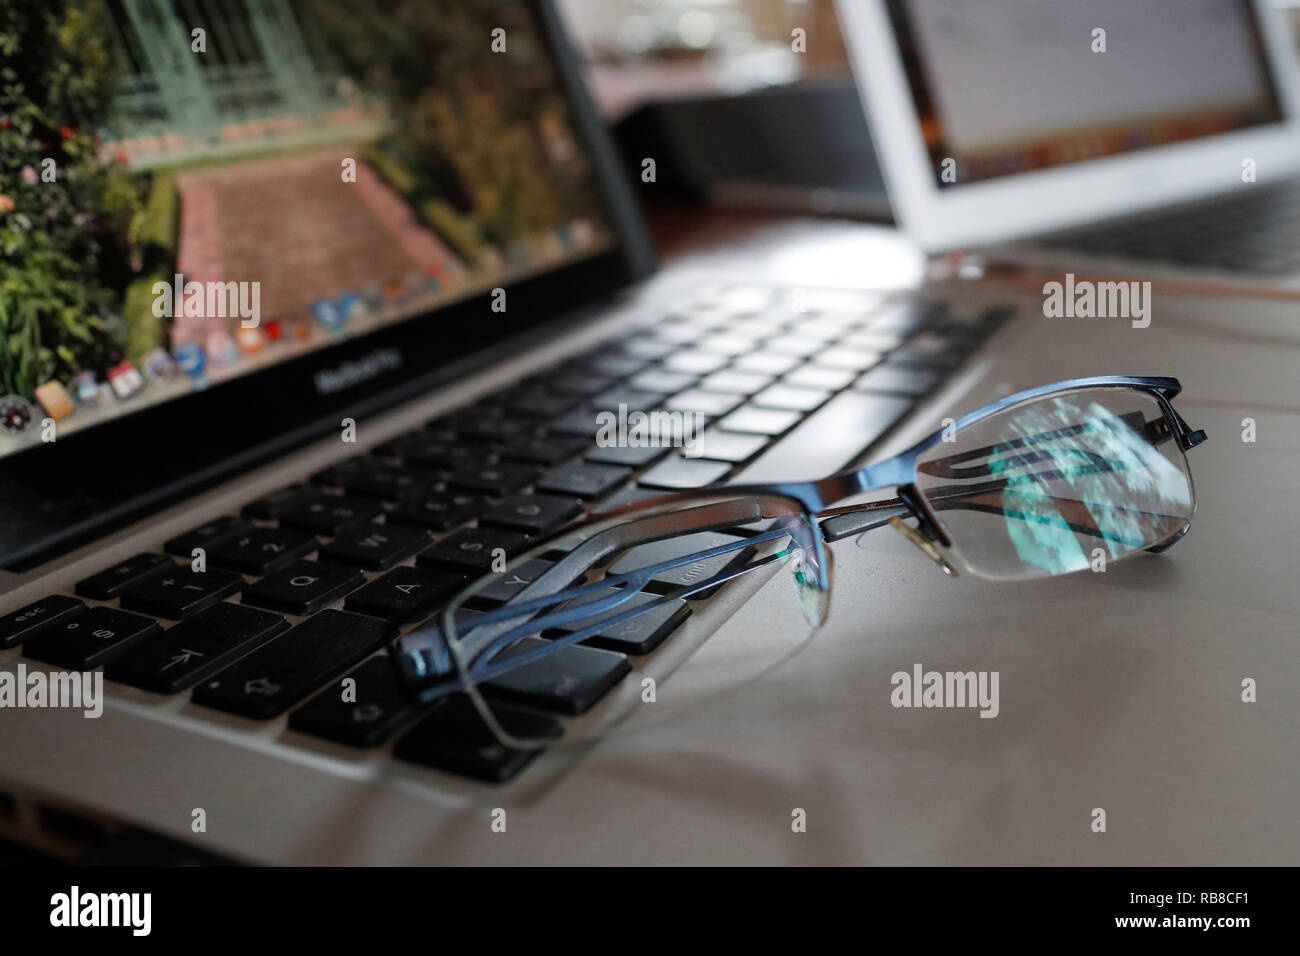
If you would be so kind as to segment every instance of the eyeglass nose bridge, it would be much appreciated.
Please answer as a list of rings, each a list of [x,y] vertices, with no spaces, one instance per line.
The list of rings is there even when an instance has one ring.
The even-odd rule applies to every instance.
[[[905,537],[932,560],[950,577],[957,577],[958,573],[938,547],[952,548],[952,543],[942,522],[916,486],[908,484],[897,489],[899,500],[905,504],[917,520],[919,526],[915,529],[904,523],[900,517],[892,517],[888,524]]]

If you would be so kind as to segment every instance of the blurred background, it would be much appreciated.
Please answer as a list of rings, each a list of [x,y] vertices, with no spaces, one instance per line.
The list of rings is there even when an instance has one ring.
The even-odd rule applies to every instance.
[[[768,85],[849,76],[846,54],[838,29],[833,0],[559,0],[570,30],[589,67],[589,77],[604,113],[616,120],[648,98],[714,92],[737,93]],[[808,52],[801,54],[792,50],[792,30],[806,30]]]
[[[591,89],[633,176],[644,157],[655,157],[659,167],[654,185],[638,184],[648,225],[662,255],[689,251],[697,240],[717,241],[719,230],[752,228],[756,218],[785,214],[831,216],[890,223],[889,205],[839,29],[834,0],[556,0],[582,60]],[[1289,13],[1300,51],[1300,0],[1272,0]],[[797,51],[796,30],[802,30],[802,51]],[[702,205],[711,209],[707,220],[699,215]]]
[[[604,113],[615,121],[647,99],[710,92],[741,92],[769,85],[849,76],[846,53],[839,32],[833,0],[559,0],[560,7],[587,63],[591,82]],[[1276,5],[1288,9],[1300,44],[1300,0],[1274,0]],[[796,28],[807,30],[807,53],[798,55],[791,48],[791,32]]]

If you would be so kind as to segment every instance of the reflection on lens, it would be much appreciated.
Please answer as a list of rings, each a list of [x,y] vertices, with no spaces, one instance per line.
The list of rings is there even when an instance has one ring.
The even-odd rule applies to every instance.
[[[502,745],[533,748],[545,742],[516,738],[493,716],[506,705],[575,718],[565,727],[564,741],[573,744],[662,722],[760,678],[802,647],[825,619],[830,579],[825,550],[797,503],[778,497],[745,497],[640,512],[568,529],[467,588],[438,619],[457,683],[470,696]]]
[[[1186,526],[1194,511],[1194,493],[1185,458],[1161,403],[1152,395],[1130,388],[1079,390],[1018,405],[958,432],[955,442],[936,445],[918,465],[918,485],[943,520],[961,558],[976,575],[1008,579],[1067,573],[1092,567],[1100,557],[1110,561],[1168,540]]]

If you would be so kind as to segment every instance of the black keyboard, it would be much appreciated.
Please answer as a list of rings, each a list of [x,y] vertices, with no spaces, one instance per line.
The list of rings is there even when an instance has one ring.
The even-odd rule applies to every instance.
[[[1300,180],[1268,185],[1244,185],[1232,194],[1166,210],[1129,217],[1119,221],[1059,233],[1036,240],[1039,245],[1072,251],[1145,260],[1159,260],[1265,275],[1300,272]]]
[[[839,467],[887,432],[1012,314],[1006,308],[958,318],[938,301],[829,292],[800,313],[780,289],[723,288],[648,325],[246,504],[238,515],[220,516],[79,582],[75,597],[55,594],[0,619],[0,647],[22,646],[26,657],[80,669],[104,666],[107,679],[166,696],[192,693],[193,703],[261,722],[289,713],[289,729],[352,747],[373,749],[396,738],[395,757],[490,783],[508,780],[537,755],[489,745],[458,697],[417,708],[402,695],[382,650],[389,639],[431,617],[500,547],[513,556],[586,512],[674,490],[725,482],[769,462],[796,476],[802,467]],[[504,702],[504,718],[538,740],[563,735],[562,720],[591,707],[628,672],[628,655],[652,654],[690,615],[693,602],[675,601],[648,615],[635,632],[596,636],[543,667],[521,668],[486,689]],[[595,413],[623,405],[646,412],[661,408],[698,412],[708,418],[699,458],[684,458],[673,448],[605,448],[595,445]],[[860,449],[844,449],[836,416],[847,409],[871,426]],[[356,679],[356,701],[343,702],[336,681],[346,675]],[[818,460],[815,446],[835,445],[844,461]],[[648,593],[672,585],[651,580]],[[484,591],[484,601],[510,599]],[[206,566],[192,567],[199,548]]]

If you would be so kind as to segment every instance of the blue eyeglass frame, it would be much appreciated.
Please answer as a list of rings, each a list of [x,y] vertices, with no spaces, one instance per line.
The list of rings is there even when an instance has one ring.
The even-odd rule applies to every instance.
[[[622,515],[654,514],[674,505],[743,498],[784,499],[800,506],[799,515],[819,520],[809,542],[816,558],[810,563],[823,590],[830,590],[830,571],[824,545],[890,523],[894,518],[914,517],[924,539],[916,542],[925,549],[927,542],[952,547],[944,526],[917,485],[919,462],[950,428],[957,432],[1019,404],[1079,389],[1122,388],[1146,392],[1156,399],[1172,429],[1170,435],[1184,452],[1206,441],[1205,431],[1191,428],[1170,403],[1183,389],[1177,378],[1140,376],[1095,376],[1061,381],[1021,391],[975,409],[889,459],[812,481],[739,484],[674,492],[591,515],[560,530],[557,538]],[[492,641],[476,651],[470,670],[476,683],[544,656],[551,649],[576,643],[594,634],[598,627],[577,630],[548,641],[547,645],[511,657],[508,663],[493,663],[491,657],[538,623],[536,617],[512,630],[508,622],[618,584],[620,594],[544,615],[546,626],[559,627],[606,612],[628,601],[653,574],[751,545],[765,535],[734,544],[725,544],[592,583],[553,590],[521,603],[510,602],[475,619],[474,627],[500,625]],[[425,626],[392,642],[392,657],[403,682],[416,685],[434,680],[444,684],[433,693],[444,693],[451,663],[437,627]],[[750,571],[753,567],[714,576],[674,593],[680,598],[703,592]],[[897,498],[831,508],[833,502],[892,487],[899,489]],[[644,613],[650,605],[642,605],[601,621],[600,626],[610,626]],[[1174,536],[1145,550],[1157,553],[1170,549],[1190,528],[1186,524]],[[547,579],[544,574],[519,596],[525,598]],[[785,536],[785,531],[768,533],[767,537]],[[660,516],[670,527],[672,514]],[[936,551],[930,555],[947,567]],[[685,533],[705,530],[693,525]]]
[[[623,513],[715,497],[721,493],[739,496],[750,494],[786,497],[799,503],[808,515],[822,518],[820,526],[826,541],[833,542],[887,523],[893,517],[914,516],[929,539],[950,548],[951,544],[942,524],[917,486],[918,464],[928,451],[942,441],[947,428],[939,428],[907,449],[884,461],[841,472],[816,481],[742,484],[671,493],[594,515],[588,520],[603,519]],[[1084,377],[1056,382],[1017,392],[968,412],[949,427],[957,433],[989,417],[1026,402],[1073,390],[1111,387],[1132,389],[1149,393],[1157,400],[1172,426],[1174,438],[1183,452],[1206,441],[1205,431],[1192,428],[1172,406],[1172,401],[1183,389],[1177,377],[1117,376]],[[859,494],[882,490],[894,486],[900,491],[897,499],[831,508],[834,503]],[[1159,553],[1171,547],[1186,531],[1185,527],[1175,540],[1147,549]],[[857,521],[844,520],[857,516]]]

